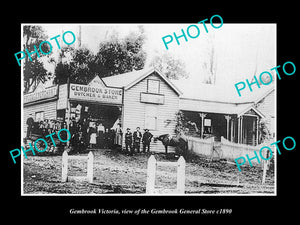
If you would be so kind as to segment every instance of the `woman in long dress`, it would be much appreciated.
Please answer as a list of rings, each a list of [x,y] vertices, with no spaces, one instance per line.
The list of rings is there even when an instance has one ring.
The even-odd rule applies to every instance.
[[[90,136],[90,148],[93,148],[96,144],[96,135],[97,137],[96,133],[96,129],[94,123],[93,126],[89,128]]]
[[[121,125],[119,122],[117,125],[115,136],[114,144],[115,144],[117,148],[121,147],[122,143],[122,136],[123,132],[122,131]]]

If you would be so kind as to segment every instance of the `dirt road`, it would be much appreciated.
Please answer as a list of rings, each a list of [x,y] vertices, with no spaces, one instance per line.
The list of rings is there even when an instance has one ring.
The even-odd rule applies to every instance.
[[[94,150],[94,180],[93,184],[85,182],[61,182],[61,168],[62,156],[29,156],[28,159],[24,159],[24,187],[24,194],[145,194],[146,189],[147,163],[150,154],[142,153],[132,156],[112,150],[105,149],[103,150]],[[261,168],[245,168],[242,172],[238,172],[236,166],[220,162],[215,162],[209,163],[207,158],[198,156],[188,157],[186,164],[186,169],[185,194],[274,194],[274,174],[273,170],[267,171],[266,183],[262,186],[261,181],[262,173]],[[156,187],[176,188],[176,168],[164,167],[157,168],[156,183]],[[86,175],[87,162],[80,160],[71,160],[69,164],[69,175],[77,176]],[[154,155],[158,161],[177,161],[178,158],[171,152],[167,157],[163,153],[158,153]]]

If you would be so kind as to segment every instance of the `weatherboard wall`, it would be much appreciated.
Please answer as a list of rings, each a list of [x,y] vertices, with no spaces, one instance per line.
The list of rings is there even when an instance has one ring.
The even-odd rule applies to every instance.
[[[150,105],[157,108],[157,118],[156,129],[149,131],[155,136],[163,134],[175,134],[175,115],[179,108],[179,95],[159,76],[154,72],[142,80],[130,88],[125,90],[124,94],[123,111],[123,129],[125,133],[127,128],[131,129],[132,133],[135,131],[136,127],[140,127],[142,133],[144,133],[145,125],[145,120],[147,107]],[[159,94],[164,96],[164,104],[157,104],[141,102],[141,93],[147,93],[147,79],[160,80],[160,87]],[[164,147],[160,141],[155,142],[154,144],[153,139],[150,146],[150,151],[165,151]],[[169,147],[168,149],[172,151],[175,148]],[[142,143],[141,148],[142,150]]]

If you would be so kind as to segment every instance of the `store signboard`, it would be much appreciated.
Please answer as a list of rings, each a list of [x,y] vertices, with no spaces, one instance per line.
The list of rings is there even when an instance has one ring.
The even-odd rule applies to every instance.
[[[78,100],[91,101],[103,103],[120,104],[122,104],[123,93],[123,89],[119,88],[113,88],[101,86],[87,85],[74,84],[70,84],[70,91],[69,98],[71,99]]]
[[[64,85],[59,85],[59,91],[57,103],[57,110],[64,109],[66,109],[68,105],[67,102],[67,84],[62,84]]]
[[[25,94],[24,97],[24,103],[35,102],[33,101],[43,100],[49,98],[51,98],[57,95],[57,86],[52,86],[54,87],[46,88],[36,88],[36,89],[33,93]]]
[[[141,92],[140,99],[141,102],[147,103],[160,104],[164,104],[164,95],[158,94],[145,93]]]

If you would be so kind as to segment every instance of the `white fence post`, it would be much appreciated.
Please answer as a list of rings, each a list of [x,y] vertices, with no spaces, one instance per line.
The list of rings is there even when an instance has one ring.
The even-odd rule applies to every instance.
[[[62,180],[60,181],[64,182],[67,182],[68,174],[68,155],[67,151],[64,151],[62,155]]]
[[[185,160],[181,155],[177,162],[164,162],[156,161],[154,155],[151,155],[148,160],[147,169],[147,175],[146,190],[146,194],[165,193],[169,193],[184,194],[185,192]],[[162,188],[156,189],[155,186],[156,168],[158,164],[161,166],[171,167],[173,166],[177,167],[177,180],[176,189],[160,189]]]
[[[156,160],[154,156],[155,155],[151,155],[148,160],[147,169],[147,175],[146,192],[148,194],[153,194],[154,192],[155,187],[155,183],[156,165]]]
[[[88,181],[89,183],[93,183],[93,166],[94,156],[91,150],[88,155],[87,166],[87,175]]]
[[[72,181],[82,181],[82,180],[90,182],[88,183],[93,183],[93,166],[94,156],[92,152],[90,151],[88,155],[89,156],[69,156],[67,152],[68,151],[64,151],[62,155],[62,177],[61,181],[63,182]],[[69,158],[71,160],[87,160],[87,176],[68,176],[68,162]]]
[[[184,194],[185,190],[185,161],[183,157],[181,155],[177,162],[177,189],[178,193],[183,194]]]

